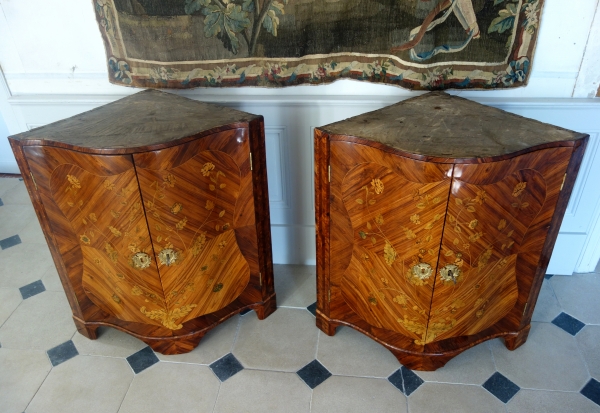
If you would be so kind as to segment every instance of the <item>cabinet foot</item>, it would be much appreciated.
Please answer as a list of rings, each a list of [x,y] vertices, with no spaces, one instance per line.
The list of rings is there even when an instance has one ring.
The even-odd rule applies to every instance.
[[[180,339],[166,340],[143,340],[147,344],[156,352],[166,355],[171,355],[188,353],[198,346],[201,340],[207,331],[204,331],[193,336]]]
[[[87,325],[82,321],[76,318],[73,318],[74,322],[79,333],[88,338],[88,339],[95,340],[97,339],[97,329],[100,327],[97,325]]]
[[[261,304],[257,305],[254,309],[256,313],[259,320],[263,320],[273,313],[277,308],[276,301],[276,297],[274,293],[273,295],[266,300],[266,301]]]
[[[530,331],[531,325],[527,325],[526,327],[521,330],[517,333],[509,334],[504,337],[505,345],[507,349],[512,351],[516,349],[526,342],[528,335]]]
[[[337,323],[332,322],[320,313],[317,310],[316,319],[316,326],[322,331],[329,336],[334,336],[336,332],[337,327],[340,325]]]

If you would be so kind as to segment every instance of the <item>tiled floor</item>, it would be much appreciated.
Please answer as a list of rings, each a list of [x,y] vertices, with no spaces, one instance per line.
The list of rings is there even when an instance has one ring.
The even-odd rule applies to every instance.
[[[315,271],[313,267],[293,266],[275,266],[279,309],[266,320],[259,321],[254,312],[235,316],[208,334],[193,352],[175,357],[156,354],[139,340],[111,328],[101,329],[98,340],[91,341],[77,333],[60,283],[22,181],[0,177],[0,413],[187,412],[283,412],[287,413],[318,412],[412,412],[600,412],[600,274],[547,277],[543,285],[528,342],[514,352],[507,351],[501,340],[492,340],[463,353],[435,372],[414,372],[400,366],[394,357],[380,345],[350,328],[340,328],[334,337],[327,337],[316,328],[314,319]]]

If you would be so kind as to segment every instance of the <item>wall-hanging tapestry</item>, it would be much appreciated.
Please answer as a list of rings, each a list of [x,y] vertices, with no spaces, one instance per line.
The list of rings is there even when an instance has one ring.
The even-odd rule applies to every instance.
[[[323,84],[342,78],[397,85],[412,89],[479,88],[507,88],[526,85],[530,73],[543,0],[92,0],[105,45],[110,82],[131,86],[177,88],[257,86],[278,87],[302,84]]]

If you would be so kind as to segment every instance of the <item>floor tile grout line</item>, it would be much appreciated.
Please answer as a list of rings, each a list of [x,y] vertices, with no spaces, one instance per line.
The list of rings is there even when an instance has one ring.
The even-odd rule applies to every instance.
[[[213,413],[215,412],[216,406],[220,392],[221,387],[223,383],[219,379],[219,386],[217,390],[217,392],[213,406],[212,410],[210,411]]]
[[[133,373],[133,376],[131,380],[127,390],[120,403],[118,408],[115,413],[119,413],[119,411],[120,411],[124,401],[130,390],[137,374]]]
[[[235,332],[233,340],[231,344],[229,353],[233,354],[233,351],[238,338],[241,327],[242,321],[243,321],[242,318],[243,316],[239,315],[241,316],[238,316],[238,322],[236,328],[236,332]]]
[[[54,368],[54,365],[53,367],[51,361],[50,363],[50,369],[44,378],[44,379],[40,384],[33,395],[29,401],[23,412],[26,412],[31,403],[43,385],[47,379]]]
[[[4,326],[16,311],[23,303],[26,300],[22,299],[21,300],[19,303],[6,319],[1,325],[0,323],[0,329]]]

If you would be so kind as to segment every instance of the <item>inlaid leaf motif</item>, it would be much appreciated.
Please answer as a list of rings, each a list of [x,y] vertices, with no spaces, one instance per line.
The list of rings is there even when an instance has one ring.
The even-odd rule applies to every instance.
[[[176,215],[177,214],[183,209],[183,205],[181,203],[177,202],[173,204],[170,210],[171,212],[172,213]]]
[[[377,241],[375,237],[371,237],[371,241],[373,245],[375,245]]]
[[[356,198],[356,203],[357,203],[362,205],[364,203],[363,199],[359,198],[357,200]]]
[[[463,201],[461,199],[457,198],[455,198],[455,203],[460,206],[461,205],[463,205]]]
[[[110,226],[108,227],[112,234],[116,237],[120,237],[122,234],[118,229],[112,226]]]
[[[366,233],[363,231],[359,231],[358,235],[359,235],[361,239],[366,239]]]
[[[375,217],[375,222],[380,226],[384,224],[384,219],[381,213]]]
[[[476,211],[475,207],[471,206],[469,206],[467,207],[467,211],[468,211],[472,213],[476,212]]]
[[[453,241],[454,246],[455,245],[458,245],[460,242],[459,238],[455,238]]]
[[[476,219],[474,219],[470,221],[468,225],[470,229],[474,229],[476,228],[478,224],[478,220]]]
[[[225,214],[225,210],[223,210],[219,213],[219,217],[223,217]]]
[[[434,224],[433,222],[428,222],[430,223],[426,224],[425,229],[427,230],[431,230],[433,228]]]
[[[83,235],[80,235],[80,238],[81,242],[87,245],[89,245],[91,241],[89,237],[84,233]]]
[[[209,187],[209,188],[211,191],[215,191],[216,189],[215,185],[210,184]]]
[[[368,230],[371,230],[372,228],[372,226],[370,222],[366,222],[368,223],[366,225]]]
[[[505,219],[501,219],[497,227],[500,231],[507,227],[507,221]]]
[[[387,265],[391,267],[392,265],[395,261],[397,257],[397,253],[393,247],[389,242],[390,241],[386,241],[386,243],[384,247],[384,257]]]
[[[215,206],[214,202],[210,201],[212,200],[207,200],[206,202],[205,209],[210,210],[212,210]]]
[[[95,213],[90,213],[88,217],[90,220],[91,221],[95,223],[96,221],[97,223],[97,217]]]
[[[187,223],[187,217],[185,217],[179,221],[176,225],[176,229],[178,230],[182,230],[185,226]]]
[[[453,254],[455,253],[451,250],[447,250],[449,251],[446,251],[444,255],[447,256],[455,255]]]

